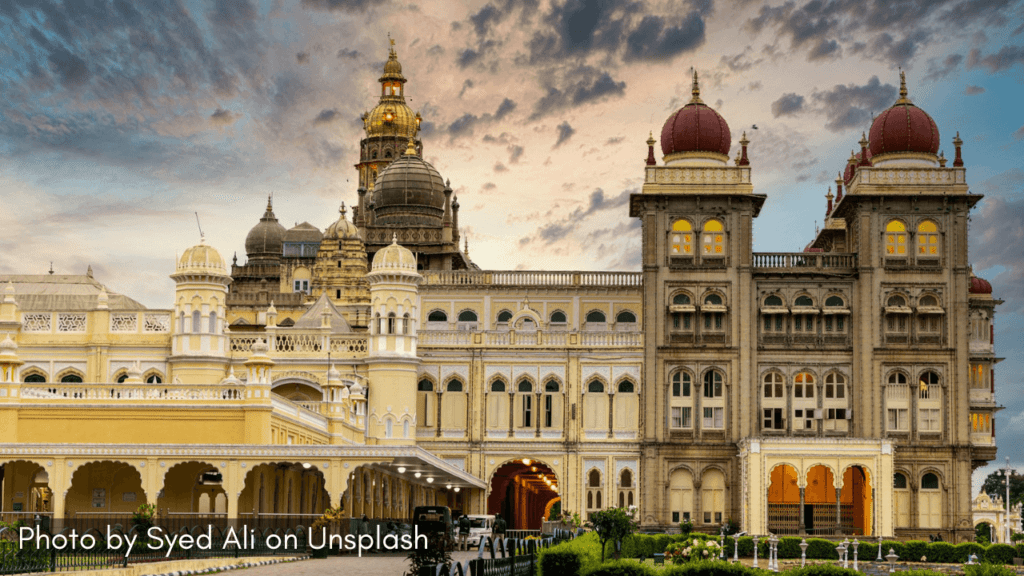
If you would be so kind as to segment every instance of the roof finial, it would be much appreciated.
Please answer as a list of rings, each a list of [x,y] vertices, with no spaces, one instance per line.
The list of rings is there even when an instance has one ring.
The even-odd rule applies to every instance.
[[[700,98],[700,91],[698,81],[698,75],[696,69],[693,69],[693,75],[692,86],[691,90],[692,94],[691,103],[703,104]]]
[[[268,199],[267,210],[268,212],[272,211],[272,194],[268,194]]]
[[[395,232],[393,232],[393,240],[392,244],[395,245],[397,245],[397,233]]]
[[[907,86],[906,85],[905,72],[900,69],[900,89],[899,91],[900,97],[896,104],[904,104],[909,103]]]
[[[342,219],[346,219],[346,209],[344,201],[342,201],[339,210]]]
[[[468,235],[464,237],[464,254],[468,256],[469,255],[468,242]]]
[[[416,155],[417,151],[415,146],[414,137],[409,137],[407,148],[404,155]]]

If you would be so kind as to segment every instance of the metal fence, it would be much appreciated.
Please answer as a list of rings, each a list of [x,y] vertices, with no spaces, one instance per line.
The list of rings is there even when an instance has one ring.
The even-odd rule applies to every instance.
[[[462,562],[454,562],[450,565],[433,565],[423,566],[418,576],[535,576],[537,569],[538,552],[542,549],[555,545],[565,539],[574,538],[570,531],[561,531],[560,537],[551,537],[540,539],[522,539],[510,538],[493,540],[487,537],[481,541],[477,558]]]

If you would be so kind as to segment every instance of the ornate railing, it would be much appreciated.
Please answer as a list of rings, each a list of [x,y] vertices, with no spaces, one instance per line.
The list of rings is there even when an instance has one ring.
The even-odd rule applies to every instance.
[[[575,332],[553,331],[485,331],[481,332],[452,330],[426,330],[418,332],[418,344],[422,347],[459,347],[522,346],[545,347],[638,347],[643,345],[643,334],[637,331],[589,331]]]
[[[824,253],[800,252],[798,253],[753,253],[753,267],[756,272],[813,272],[850,273],[857,268],[857,255],[853,253]]]
[[[573,271],[423,271],[426,286],[545,286],[560,287],[564,286],[583,287],[634,287],[638,288],[642,286],[642,274],[638,272],[595,272]]]
[[[37,385],[23,384],[20,391],[22,400],[46,400],[117,401],[131,400],[176,402],[181,401],[239,401],[245,398],[244,386],[235,385],[173,385],[151,384],[128,384],[46,383]]]
[[[304,423],[312,425],[323,431],[327,429],[327,418],[297,403],[284,398],[278,395],[272,394],[271,399],[274,412],[288,416],[299,420]]]
[[[288,332],[272,330],[264,333],[230,335],[229,351],[242,354],[251,353],[253,345],[258,342],[268,343],[270,356],[326,356],[329,350],[333,357],[344,358],[360,358],[367,352],[368,340],[366,335],[331,335],[318,332]]]

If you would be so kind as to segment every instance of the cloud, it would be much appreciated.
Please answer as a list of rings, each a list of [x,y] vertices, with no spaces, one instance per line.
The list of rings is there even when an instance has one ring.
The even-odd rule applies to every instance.
[[[834,133],[852,128],[865,127],[870,120],[872,113],[881,111],[889,106],[895,101],[897,90],[895,86],[881,83],[877,76],[873,76],[866,84],[859,86],[854,84],[836,85],[831,90],[815,91],[811,97],[816,105],[826,116],[826,128]]]
[[[216,125],[223,126],[233,125],[241,116],[241,114],[237,114],[228,110],[219,108],[213,112],[210,117],[210,122]]]
[[[506,118],[517,107],[517,103],[508,98],[504,98],[498,107],[494,114],[486,113],[480,116],[469,113],[465,113],[450,124],[447,129],[450,138],[454,139],[472,135],[477,126],[500,121]],[[483,139],[494,138],[488,135]]]
[[[337,109],[324,109],[314,118],[313,123],[315,125],[327,124],[335,121],[339,119],[340,115]]]
[[[775,118],[788,115],[792,116],[797,114],[803,110],[805,100],[803,96],[793,93],[788,93],[783,95],[771,104],[771,109],[772,113]]]
[[[353,49],[346,49],[342,48],[337,53],[337,57],[340,58],[353,60],[358,58],[360,55],[360,51]]]
[[[509,162],[511,164],[517,164],[524,151],[524,147],[517,145],[511,145],[508,149],[510,155]]]
[[[529,119],[534,120],[570,108],[610,98],[624,96],[626,85],[625,81],[617,81],[606,71],[600,71],[592,67],[584,65],[571,69],[559,78],[550,78],[546,94],[535,103],[533,112]]]
[[[975,48],[970,51],[968,56],[967,67],[970,68],[982,67],[988,69],[991,73],[995,73],[1010,69],[1020,64],[1024,63],[1024,46],[1007,45],[1002,47],[998,52],[984,56],[979,48]]]
[[[499,162],[494,165],[493,169],[495,173],[500,173],[508,171],[508,169],[505,165],[500,162]]]
[[[928,71],[923,79],[934,81],[944,78],[954,71],[965,58],[959,54],[950,54],[939,63],[934,59],[929,59],[929,64]]]
[[[60,76],[60,80],[64,87],[70,89],[75,89],[83,86],[89,81],[91,74],[84,60],[63,47],[58,47],[48,56],[48,61],[55,72]]]
[[[631,194],[638,190],[626,190],[613,197],[607,197],[602,188],[597,188],[589,196],[586,206],[578,206],[566,215],[552,218],[546,223],[537,228],[536,232],[531,236],[522,237],[519,241],[521,246],[537,242],[547,246],[566,238],[572,233],[583,228],[588,220],[599,212],[618,209],[626,205]],[[553,214],[549,210],[548,215]]]
[[[1020,128],[1015,131],[1014,131],[1012,135],[1015,140],[1019,140],[1024,139],[1024,126],[1020,126],[1022,127]]]
[[[296,54],[296,60],[299,65],[303,65],[309,63],[310,59],[310,56],[308,52],[300,52]]]
[[[463,83],[463,85],[459,93],[459,98],[462,98],[466,91],[474,87],[474,82],[470,79],[467,78]]]
[[[558,137],[556,142],[552,148],[557,148],[569,140],[574,135],[576,131],[569,125],[567,121],[563,121],[557,128],[558,132]]]
[[[969,95],[975,95],[984,93],[987,90],[981,86],[972,85],[968,85],[965,89],[964,94]]]
[[[970,254],[976,272],[993,268],[1000,270],[993,276],[985,278],[993,285],[994,295],[1003,299],[1007,303],[1000,307],[1000,314],[1010,314],[1024,311],[1024,253],[1019,249],[1024,243],[1024,229],[1019,225],[1024,219],[1024,199],[1020,196],[1024,189],[1024,172],[1018,167],[988,180],[977,188],[1000,190],[1001,196],[987,194],[978,211],[971,217]]]
[[[494,119],[499,121],[503,119],[516,108],[517,104],[509,98],[505,98],[500,104],[494,115]]]
[[[605,143],[606,146],[609,146],[618,144],[624,141],[625,138],[622,136],[618,136],[616,137],[612,137],[608,139]]]
[[[357,13],[363,12],[370,8],[378,6],[379,3],[368,0],[302,0],[302,6],[310,9]]]
[[[696,11],[688,13],[676,26],[669,26],[661,16],[651,15],[645,16],[631,33],[627,36],[624,60],[667,61],[680,54],[694,50],[705,43],[705,24],[702,15]]]

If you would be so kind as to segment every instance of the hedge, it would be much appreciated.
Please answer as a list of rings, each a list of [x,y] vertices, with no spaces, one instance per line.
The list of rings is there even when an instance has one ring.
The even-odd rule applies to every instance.
[[[658,572],[652,567],[634,560],[621,560],[617,561],[612,561],[593,567],[590,571],[583,573],[586,576],[657,576]]]

